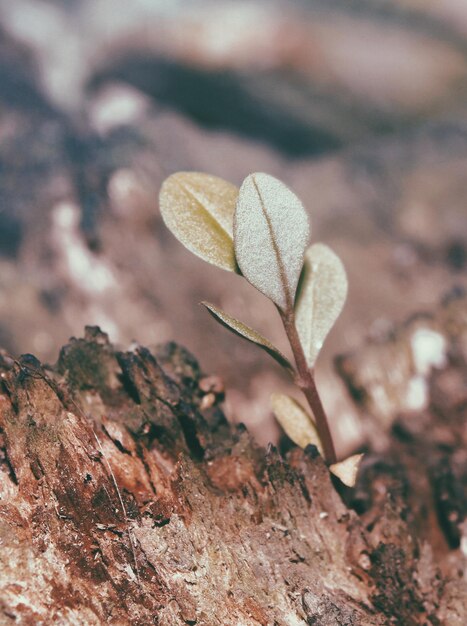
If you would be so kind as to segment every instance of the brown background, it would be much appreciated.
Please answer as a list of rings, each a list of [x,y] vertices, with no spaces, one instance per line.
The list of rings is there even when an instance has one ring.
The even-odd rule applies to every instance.
[[[324,349],[318,373],[325,404],[340,428],[336,435],[342,453],[360,440],[360,426],[332,369],[332,356],[358,346],[365,337],[387,333],[392,324],[421,309],[428,309],[455,285],[465,283],[467,224],[467,7],[462,0],[429,3],[416,1],[210,2],[163,2],[136,0],[125,5],[107,0],[5,1],[0,3],[0,343],[12,353],[33,352],[42,360],[56,361],[58,348],[72,335],[81,335],[84,324],[98,324],[123,346],[134,340],[147,345],[175,338],[198,355],[205,370],[222,374],[228,389],[226,407],[230,418],[247,423],[261,443],[276,436],[267,403],[271,390],[288,384],[268,357],[218,327],[196,303],[206,298],[247,322],[286,349],[273,308],[242,280],[211,267],[187,253],[166,230],[158,214],[157,195],[163,177],[180,169],[208,171],[238,183],[251,171],[265,171],[281,178],[301,196],[311,217],[313,241],[325,241],[340,254],[348,270],[351,292],[344,312]]]

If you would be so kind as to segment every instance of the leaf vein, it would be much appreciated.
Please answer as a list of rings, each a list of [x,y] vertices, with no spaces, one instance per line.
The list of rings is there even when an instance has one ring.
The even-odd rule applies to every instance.
[[[230,240],[234,239],[232,236],[222,225],[210,212],[204,205],[197,195],[196,192],[191,189],[185,184],[180,185],[183,189],[190,197],[194,199],[201,209],[207,216],[210,221],[221,230],[224,235]]]
[[[270,235],[272,245],[277,261],[281,281],[284,290],[286,302],[286,306],[289,311],[292,307],[292,304],[289,287],[283,262],[275,237],[275,235],[269,215],[266,210],[265,204],[254,175],[253,174],[252,180],[259,199],[262,212],[265,218]]]

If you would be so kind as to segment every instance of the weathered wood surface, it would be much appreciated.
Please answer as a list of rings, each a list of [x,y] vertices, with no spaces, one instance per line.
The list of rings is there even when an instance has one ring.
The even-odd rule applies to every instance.
[[[360,480],[352,497],[353,507],[361,513],[361,520],[371,526],[385,515],[388,497],[395,503],[415,538],[429,550],[445,578],[443,595],[438,616],[443,624],[460,626],[466,621],[467,589],[465,579],[467,565],[467,295],[459,290],[449,295],[434,313],[414,316],[383,341],[375,341],[359,352],[338,359],[338,368],[360,409],[369,450]]]
[[[403,436],[395,434],[375,456],[371,451],[354,495],[331,482],[327,469],[314,450],[265,451],[254,444],[245,428],[229,426],[217,404],[223,395],[217,380],[203,378],[194,358],[172,343],[154,352],[139,347],[130,352],[117,352],[99,329],[87,328],[85,339],[71,340],[54,368],[43,367],[30,354],[15,362],[4,353],[1,364],[0,427],[0,599],[1,623],[28,625],[56,624],[263,625],[368,625],[465,624],[467,591],[459,571],[464,565],[461,534],[465,505],[462,477],[455,475],[463,466],[465,479],[465,387],[452,387],[458,377],[465,377],[465,299],[457,297],[449,325],[440,327],[440,332],[452,331],[446,342],[446,364],[431,376],[429,408],[410,417],[423,427]],[[347,375],[355,380],[362,363],[347,360]],[[438,472],[434,477],[425,471],[434,467],[425,453],[435,450]],[[440,507],[443,502],[452,507],[457,502],[456,516]],[[455,436],[449,441],[437,436],[440,429]],[[344,504],[335,486],[359,513]],[[439,500],[425,499],[432,486]]]

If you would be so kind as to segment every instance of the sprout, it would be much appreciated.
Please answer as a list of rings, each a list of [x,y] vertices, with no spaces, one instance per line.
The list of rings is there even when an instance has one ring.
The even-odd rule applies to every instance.
[[[273,411],[289,437],[303,448],[312,442],[322,452],[332,471],[348,484],[354,481],[360,458],[358,454],[338,464],[328,423],[315,383],[314,366],[325,339],[342,310],[347,294],[347,280],[345,270],[339,258],[328,246],[319,243],[308,247],[310,228],[308,217],[303,205],[293,192],[277,179],[264,173],[255,173],[248,176],[239,190],[232,184],[216,177],[200,173],[181,172],[172,175],[163,184],[160,195],[161,214],[168,228],[190,251],[218,267],[241,274],[246,280],[275,304],[282,321],[294,357],[295,367],[274,345],[255,330],[209,303],[203,303],[216,320],[236,334],[254,343],[266,351],[293,376],[295,382],[307,399],[312,416],[294,399],[283,394],[274,394],[272,398]]]

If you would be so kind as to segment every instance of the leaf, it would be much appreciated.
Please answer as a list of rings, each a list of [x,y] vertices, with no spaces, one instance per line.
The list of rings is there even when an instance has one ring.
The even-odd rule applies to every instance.
[[[319,243],[311,246],[307,250],[295,308],[295,322],[309,368],[313,366],[326,337],[339,315],[345,302],[348,286],[345,269],[339,258],[328,246]]]
[[[346,485],[352,488],[355,484],[360,464],[364,455],[362,454],[356,454],[340,462],[330,465],[329,470],[336,476]]]
[[[256,344],[267,352],[281,365],[293,373],[294,368],[286,357],[269,341],[257,332],[240,321],[230,316],[220,309],[207,302],[203,301],[202,303],[218,322],[236,334]]]
[[[233,220],[238,191],[236,186],[215,176],[196,172],[178,172],[168,177],[162,185],[159,197],[160,211],[166,225],[180,242],[189,250],[209,263],[230,271],[239,271],[236,263],[233,242]]]
[[[234,241],[236,258],[242,273],[251,284],[268,297],[283,311],[292,306],[303,262],[304,254],[309,236],[309,224],[307,215],[299,199],[282,182],[264,173],[254,173],[245,179],[240,189],[234,220]]]
[[[323,454],[322,446],[314,423],[312,419],[303,407],[294,399],[286,394],[278,393],[271,394],[271,405],[275,416],[289,438],[300,447],[304,449],[307,445],[312,444],[318,448],[321,454]]]

